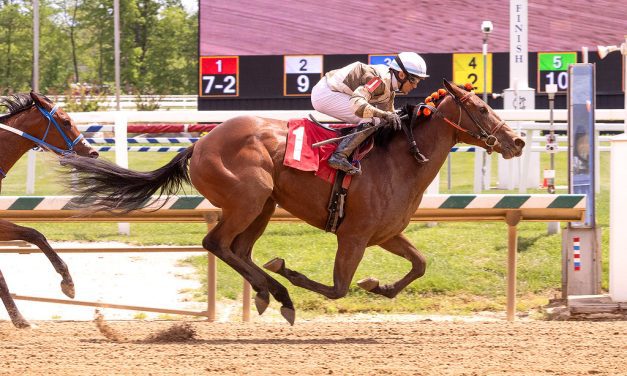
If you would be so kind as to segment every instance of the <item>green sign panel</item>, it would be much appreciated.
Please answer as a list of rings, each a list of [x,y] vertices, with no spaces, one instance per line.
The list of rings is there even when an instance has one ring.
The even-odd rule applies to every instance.
[[[538,60],[538,92],[546,92],[546,84],[556,84],[558,92],[565,92],[568,87],[568,67],[572,64],[577,63],[577,52],[540,52],[537,54]]]

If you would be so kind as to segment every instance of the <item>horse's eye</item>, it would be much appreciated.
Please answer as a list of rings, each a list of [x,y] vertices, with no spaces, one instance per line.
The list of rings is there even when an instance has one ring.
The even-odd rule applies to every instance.
[[[485,107],[480,107],[479,111],[483,114],[487,114],[488,113],[488,109]]]

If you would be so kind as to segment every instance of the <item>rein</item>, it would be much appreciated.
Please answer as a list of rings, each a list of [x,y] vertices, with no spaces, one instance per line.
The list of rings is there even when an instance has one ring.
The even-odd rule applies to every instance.
[[[487,147],[488,154],[492,154],[493,147],[497,144],[498,140],[494,134],[506,123],[502,120],[490,133],[486,131],[464,105],[464,104],[474,93],[471,91],[459,99],[447,89],[450,96],[454,99],[458,106],[460,112],[458,121],[456,124],[444,116],[441,112],[436,109],[435,113],[447,123],[458,130],[468,134],[473,137],[484,142]],[[475,125],[480,131],[480,133],[476,133],[461,127],[462,109],[468,115]]]
[[[49,112],[35,103],[37,108],[48,121],[46,130],[42,138],[38,138],[18,129],[2,123],[0,123],[0,129],[2,129],[27,139],[33,142],[37,145],[45,149],[51,150],[63,156],[70,154],[75,153],[73,149],[75,145],[79,143],[84,136],[82,133],[78,136],[73,141],[68,137],[54,118],[54,115],[58,109],[58,105],[55,105]],[[51,124],[53,124],[65,141],[67,149],[61,149],[45,141],[51,128]],[[6,172],[0,168],[0,179],[6,177]]]

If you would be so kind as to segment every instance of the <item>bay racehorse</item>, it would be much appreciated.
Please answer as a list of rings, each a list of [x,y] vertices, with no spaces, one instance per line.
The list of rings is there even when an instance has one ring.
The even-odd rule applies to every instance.
[[[146,207],[152,194],[175,195],[184,182],[191,182],[202,195],[223,211],[220,221],[204,238],[202,246],[233,268],[245,278],[256,292],[255,303],[260,314],[268,307],[270,294],[282,304],[281,313],[292,325],[295,317],[294,307],[286,288],[253,262],[251,256],[253,245],[262,234],[278,204],[293,215],[318,228],[325,229],[331,185],[311,173],[285,167],[283,163],[288,129],[286,122],[252,116],[239,116],[224,122],[161,168],[151,172],[135,172],[102,160],[93,161],[71,155],[62,162],[78,171],[78,192],[82,195],[76,205],[94,210],[110,210],[131,211]],[[473,93],[444,80],[447,95],[437,103],[437,108],[430,118],[418,120],[416,106],[408,106],[407,113],[414,114],[403,125],[415,132],[415,141],[421,152],[431,160],[421,165],[407,149],[407,136],[401,132],[388,131],[388,141],[375,147],[362,161],[363,174],[354,177],[346,203],[344,220],[336,231],[337,245],[332,285],[325,285],[285,266],[284,260],[276,258],[266,263],[264,267],[285,277],[293,284],[335,299],[345,296],[366,247],[376,245],[408,260],[412,266],[410,271],[398,281],[381,286],[375,277],[359,281],[358,285],[373,293],[393,298],[410,283],[425,273],[426,259],[402,234],[420,203],[424,192],[439,171],[454,144],[463,142],[499,152],[507,159],[521,154],[524,143],[489,106]]]
[[[12,167],[24,153],[36,146],[60,155],[72,153],[92,158],[97,158],[98,154],[84,139],[68,114],[43,95],[32,92],[28,94],[17,94],[0,98],[0,106],[4,107],[9,111],[0,117],[0,192],[3,179]],[[50,246],[44,235],[34,229],[17,225],[0,218],[0,241],[22,240],[37,246],[48,258],[58,273],[62,276],[61,289],[69,297],[74,298],[74,285],[67,266]],[[5,280],[0,270],[0,296],[14,325],[19,328],[30,327],[29,323],[21,314],[11,296]]]

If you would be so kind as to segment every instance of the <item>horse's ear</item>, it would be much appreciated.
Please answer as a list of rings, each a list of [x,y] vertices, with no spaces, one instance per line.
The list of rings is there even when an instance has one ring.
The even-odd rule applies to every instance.
[[[31,90],[30,95],[33,100],[38,106],[43,108],[48,109],[52,106],[52,102],[45,96],[41,94],[32,91]]]
[[[30,95],[33,100],[38,106],[42,107],[43,103],[42,97],[37,93],[31,90]]]
[[[443,78],[443,83],[448,92],[458,97],[460,96],[460,89],[454,84],[447,80],[448,79]]]
[[[452,85],[446,78],[443,78],[442,81],[443,81],[443,85],[445,86],[448,91],[449,91],[453,90],[451,89]]]

